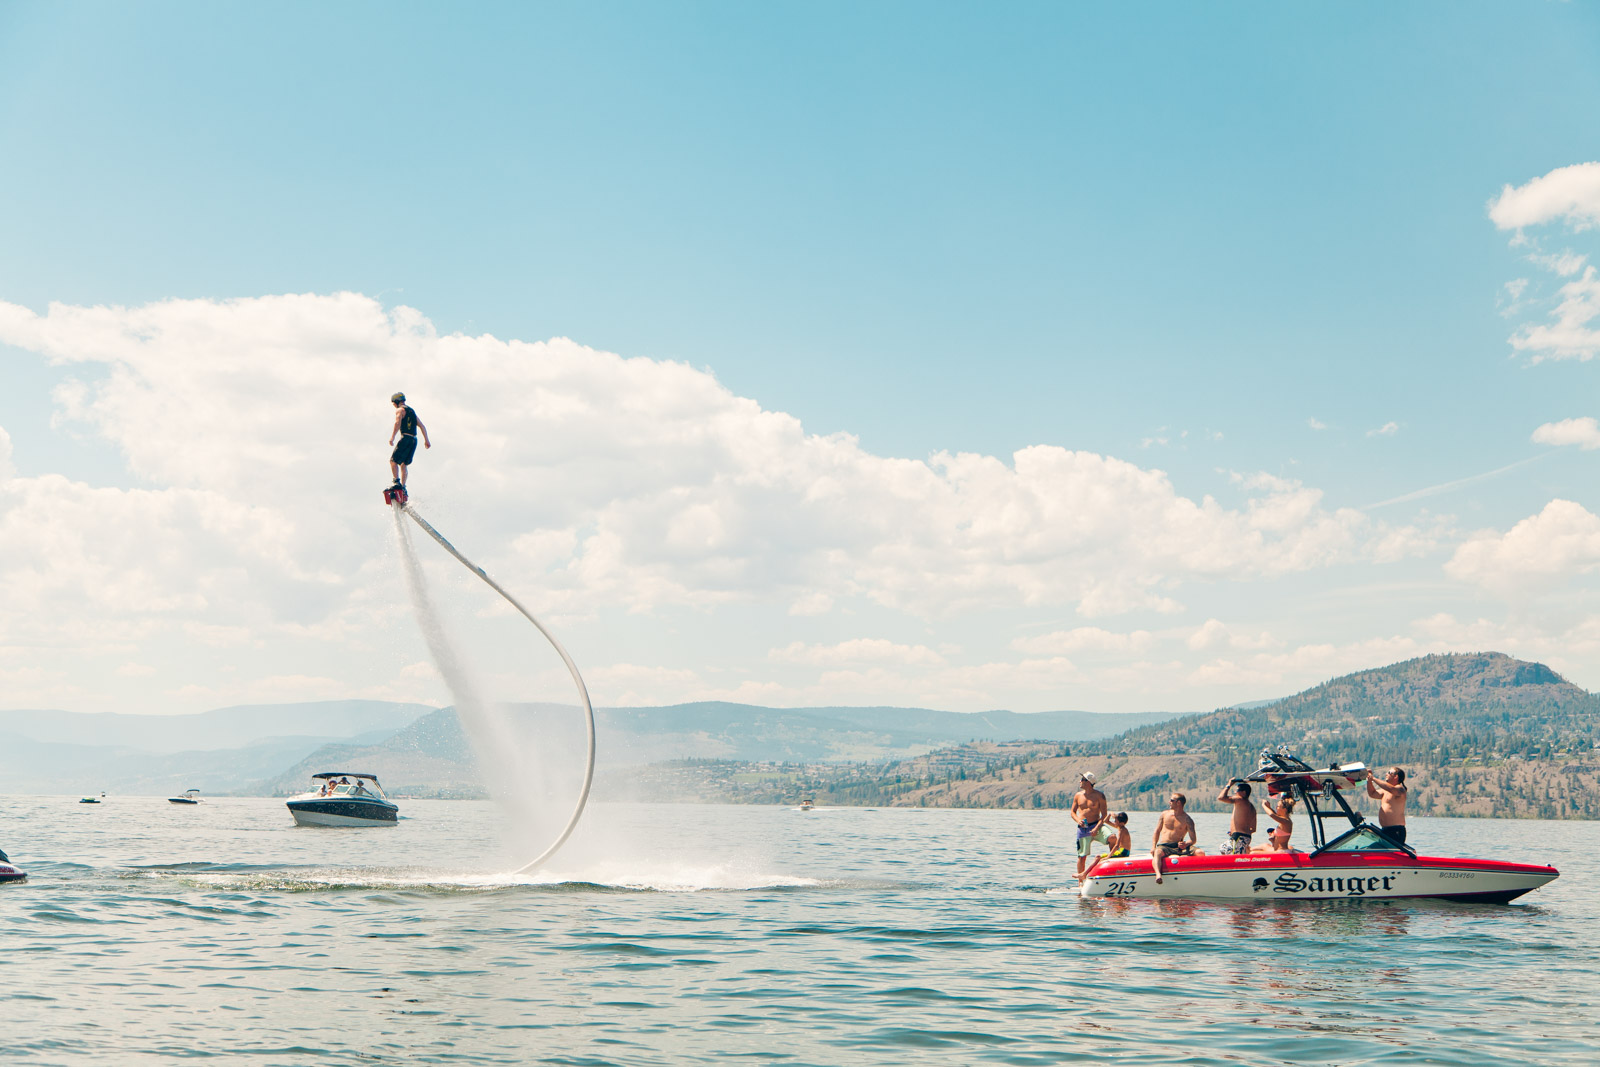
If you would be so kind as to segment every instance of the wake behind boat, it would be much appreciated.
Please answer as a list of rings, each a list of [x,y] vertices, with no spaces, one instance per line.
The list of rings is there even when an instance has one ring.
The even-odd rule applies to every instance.
[[[1470,858],[1422,856],[1365,820],[1345,801],[1342,790],[1366,779],[1367,769],[1359,763],[1317,772],[1288,753],[1263,752],[1259,769],[1244,780],[1266,783],[1268,795],[1292,796],[1300,802],[1311,828],[1314,849],[1222,855],[1176,856],[1163,860],[1164,881],[1157,883],[1151,857],[1105,859],[1089,870],[1079,886],[1079,897],[1139,897],[1249,899],[1358,899],[1427,898],[1504,904],[1557,878],[1554,867]],[[1325,822],[1347,820],[1350,826],[1330,839]]]
[[[387,798],[377,778],[373,774],[350,772],[321,772],[311,777],[322,784],[317,789],[291,798],[285,803],[298,825],[346,827],[396,825],[398,807]]]

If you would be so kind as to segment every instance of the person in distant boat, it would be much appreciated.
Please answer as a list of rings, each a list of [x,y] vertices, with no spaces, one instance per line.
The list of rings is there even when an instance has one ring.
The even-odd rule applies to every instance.
[[[1232,806],[1232,814],[1226,843],[1220,853],[1224,855],[1236,855],[1250,851],[1252,839],[1257,827],[1257,816],[1251,796],[1251,785],[1236,778],[1223,788],[1217,799]]]
[[[1384,833],[1400,844],[1406,844],[1406,808],[1407,788],[1405,784],[1405,771],[1397,766],[1389,769],[1382,781],[1378,781],[1374,775],[1368,774],[1366,786],[1368,796],[1379,801],[1379,825]]]
[[[1174,792],[1169,799],[1169,810],[1160,816],[1153,838],[1152,851],[1152,861],[1156,883],[1163,883],[1162,859],[1179,856],[1200,855],[1195,847],[1197,838],[1193,820],[1186,812],[1186,795]]]
[[[1095,786],[1095,774],[1085,771],[1080,776],[1080,789],[1073,797],[1070,814],[1076,824],[1077,877],[1083,879],[1092,844],[1097,840],[1103,843],[1109,843],[1109,835],[1104,825],[1108,809],[1106,798]]]
[[[1084,876],[1088,877],[1103,859],[1115,859],[1128,857],[1131,849],[1131,837],[1127,827],[1128,815],[1124,812],[1119,812],[1110,818],[1105,825],[1109,835],[1108,845],[1109,851],[1105,854],[1094,858],[1085,870]]]
[[[1288,842],[1293,830],[1293,813],[1295,802],[1293,797],[1286,795],[1280,799],[1278,806],[1274,807],[1270,796],[1262,802],[1262,811],[1275,821],[1276,825],[1269,835],[1269,840],[1275,845],[1274,850],[1288,851]]]
[[[426,428],[421,422],[416,413],[407,403],[403,392],[398,392],[390,399],[396,410],[396,417],[389,444],[394,447],[390,462],[395,485],[404,486],[407,478],[408,468],[414,457],[419,431],[425,448],[432,448]],[[394,444],[398,435],[399,445]]]

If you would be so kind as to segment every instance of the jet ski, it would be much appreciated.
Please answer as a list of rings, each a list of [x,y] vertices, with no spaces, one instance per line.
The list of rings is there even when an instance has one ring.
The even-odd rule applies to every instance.
[[[28,873],[14,866],[4,852],[0,850],[0,884],[14,882],[21,882],[27,878]]]

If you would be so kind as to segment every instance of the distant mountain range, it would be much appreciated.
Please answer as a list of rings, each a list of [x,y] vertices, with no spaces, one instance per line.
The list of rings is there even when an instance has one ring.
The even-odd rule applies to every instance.
[[[1337,678],[1282,700],[1183,717],[1071,746],[961,746],[868,769],[819,766],[796,769],[787,789],[814,793],[818,802],[925,806],[1066,807],[1083,770],[1094,770],[1113,807],[1155,811],[1169,790],[1185,791],[1194,810],[1221,810],[1213,799],[1224,781],[1253,770],[1262,747],[1284,746],[1314,766],[1362,760],[1375,769],[1398,763],[1407,770],[1414,814],[1600,819],[1600,699],[1541,665],[1492,652],[1429,656]],[[770,779],[753,785],[734,768],[681,766],[665,769],[662,789],[682,794],[697,789],[715,799],[735,800],[743,792],[770,796],[777,787]],[[723,783],[719,789],[696,783],[697,777]]]
[[[184,716],[134,716],[43,711],[0,711],[0,792],[170,793],[193,786],[206,792],[289,793],[303,789],[310,772],[337,768],[376,772],[393,791],[429,795],[479,795],[482,788],[470,748],[451,709],[373,701],[342,701],[307,704],[243,706]],[[1069,711],[1023,714],[1000,711],[973,714],[887,707],[769,708],[717,701],[660,707],[596,709],[601,772],[677,758],[715,758],[754,761],[880,760],[913,755],[970,739],[1077,740],[1100,737],[1171,717],[1159,714],[1119,715]],[[558,705],[511,705],[512,715],[538,724],[541,736],[574,749],[582,743],[578,708]]]
[[[628,773],[630,768],[677,759],[719,759],[753,763],[879,761],[924,753],[962,741],[1032,739],[1051,741],[1106,737],[1131,724],[1158,722],[1170,717],[1158,714],[1122,715],[1069,711],[1023,714],[1006,711],[959,713],[910,708],[876,707],[771,708],[724,702],[702,702],[661,707],[596,709],[598,766],[601,775]],[[453,709],[441,709],[373,746],[327,745],[277,777],[250,785],[249,792],[280,796],[300,790],[311,773],[334,768],[376,772],[391,791],[421,795],[478,795],[482,788],[470,746]],[[520,703],[506,708],[526,733],[581,753],[581,716],[577,706]]]

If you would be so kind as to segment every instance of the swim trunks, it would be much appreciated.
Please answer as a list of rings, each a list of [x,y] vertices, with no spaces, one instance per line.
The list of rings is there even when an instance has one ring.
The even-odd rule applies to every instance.
[[[414,434],[401,436],[391,456],[391,461],[401,465],[407,465],[412,462],[416,449],[417,439]]]
[[[1406,844],[1406,828],[1403,824],[1393,826],[1380,827],[1382,833],[1398,843],[1402,844]]]
[[[1087,821],[1077,825],[1076,851],[1079,857],[1087,858],[1090,854],[1090,848],[1094,842],[1109,844],[1111,840],[1108,829],[1103,823],[1096,827],[1095,821]]]
[[[1160,842],[1154,847],[1164,850],[1166,854],[1175,855],[1189,855],[1192,851],[1192,846],[1187,844]]]
[[[1243,854],[1249,851],[1253,835],[1248,833],[1234,832],[1230,831],[1227,836],[1227,841],[1221,850],[1222,855],[1234,855]]]
[[[1113,848],[1107,855],[1107,859],[1125,858],[1129,856],[1129,850],[1125,848]]]

